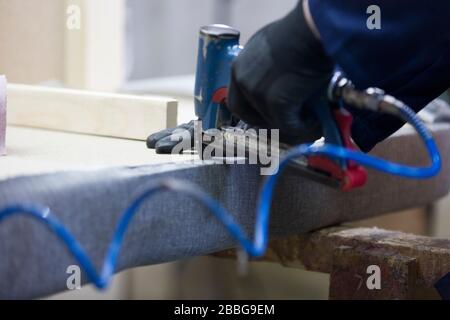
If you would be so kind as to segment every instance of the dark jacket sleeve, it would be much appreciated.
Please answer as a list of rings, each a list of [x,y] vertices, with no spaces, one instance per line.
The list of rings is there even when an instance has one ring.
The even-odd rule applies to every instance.
[[[327,53],[355,84],[358,88],[379,87],[402,100],[415,110],[419,110],[450,87],[450,1],[446,0],[377,0],[309,0],[311,13]],[[353,135],[356,142],[364,151],[368,151],[377,143],[386,138],[400,127],[403,123],[392,117],[352,110],[355,120],[353,128]],[[380,10],[380,29],[369,29],[366,22],[372,14],[366,12],[370,5],[377,5]]]

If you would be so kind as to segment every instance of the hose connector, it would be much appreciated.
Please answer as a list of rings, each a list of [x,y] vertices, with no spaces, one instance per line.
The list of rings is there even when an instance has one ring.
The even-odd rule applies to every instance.
[[[352,88],[354,87],[351,81],[344,76],[341,72],[335,72],[331,80],[329,85],[327,94],[330,101],[335,103],[337,102],[343,97],[345,88]]]

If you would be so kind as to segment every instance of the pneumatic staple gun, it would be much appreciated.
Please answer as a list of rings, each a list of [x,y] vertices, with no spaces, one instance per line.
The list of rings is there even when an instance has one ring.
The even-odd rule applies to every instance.
[[[236,29],[223,25],[209,25],[201,28],[200,34],[195,89],[195,108],[196,114],[202,121],[202,128],[204,136],[213,130],[222,130],[227,133],[223,136],[226,144],[246,143],[246,155],[252,151],[248,142],[232,135],[234,131],[230,129],[237,123],[226,107],[227,87],[231,74],[231,64],[243,48],[239,44],[240,33]],[[344,109],[342,101],[347,100],[347,96],[351,96],[352,104],[362,104],[376,101],[381,93],[374,89],[357,96],[351,93],[352,84],[340,74],[336,73],[328,88],[324,88],[323,92],[311,100],[311,108],[321,124],[323,136],[322,143],[332,144],[350,149],[357,149],[351,138],[352,115]],[[295,167],[297,172],[314,180],[346,190],[362,186],[366,183],[367,175],[365,169],[351,161],[339,159],[335,160],[322,156],[314,155],[292,160],[290,166]],[[282,156],[290,147],[282,144],[277,152]],[[202,148],[209,142],[214,140],[210,137],[202,140]]]
[[[45,226],[61,240],[86,273],[89,279],[99,288],[105,288],[110,282],[115,272],[122,242],[133,218],[140,210],[144,203],[160,192],[172,192],[189,196],[204,206],[224,227],[245,253],[253,257],[262,257],[268,246],[270,214],[275,187],[278,179],[286,166],[293,166],[335,182],[340,188],[347,190],[363,185],[366,180],[366,172],[355,163],[389,174],[412,179],[427,179],[437,175],[442,167],[438,148],[432,136],[413,110],[403,103],[377,89],[362,91],[355,90],[349,81],[339,74],[335,74],[328,89],[311,99],[311,105],[321,123],[325,142],[321,145],[313,144],[300,144],[280,151],[283,155],[279,165],[279,171],[269,176],[263,182],[256,209],[256,217],[253,237],[248,236],[246,230],[237,223],[234,216],[209,194],[197,185],[175,178],[160,178],[152,180],[142,192],[136,195],[122,213],[107,252],[100,272],[77,240],[52,212],[51,208],[41,204],[25,202],[11,203],[0,209],[0,222],[18,215],[26,215]],[[232,62],[241,49],[239,45],[239,32],[226,26],[216,25],[202,28],[201,32],[196,89],[196,113],[203,122],[202,134],[208,137],[210,130],[226,131],[228,126],[236,124],[226,107],[227,88]],[[390,114],[398,117],[412,126],[426,147],[430,160],[430,165],[423,167],[417,167],[395,163],[356,151],[350,137],[351,116],[343,108],[343,103],[356,107]],[[229,139],[232,144],[236,141],[231,134]],[[303,157],[305,162],[296,162],[299,157]],[[441,288],[446,286],[445,277]],[[146,211],[142,214],[152,214]]]

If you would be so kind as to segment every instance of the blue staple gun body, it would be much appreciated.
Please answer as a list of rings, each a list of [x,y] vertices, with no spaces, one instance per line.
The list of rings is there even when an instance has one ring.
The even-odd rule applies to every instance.
[[[223,148],[227,149],[226,145],[242,143],[246,144],[246,157],[252,151],[249,142],[233,136],[233,127],[237,122],[226,106],[227,94],[227,87],[230,80],[232,63],[243,48],[239,43],[240,34],[238,30],[224,25],[211,25],[200,28],[200,32],[195,89],[195,108],[196,114],[202,121],[203,138],[201,143],[202,147],[214,140],[208,134],[220,130],[225,131]],[[293,160],[290,166],[297,169],[295,171],[314,180],[346,190],[364,185],[367,177],[365,169],[351,161],[341,160],[335,160],[322,156],[316,155]],[[334,92],[334,86],[344,79],[337,73],[331,82],[330,87],[325,88],[322,92],[311,100],[312,110],[321,123],[323,138],[322,142],[356,150],[351,138],[352,115],[337,101],[332,101],[330,93]],[[282,143],[277,151],[281,155],[289,150],[290,146]]]

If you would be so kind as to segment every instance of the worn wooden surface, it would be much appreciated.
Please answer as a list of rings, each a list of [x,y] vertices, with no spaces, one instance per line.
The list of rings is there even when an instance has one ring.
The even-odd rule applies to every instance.
[[[414,297],[417,291],[426,288],[432,288],[437,281],[450,271],[450,240],[415,235],[375,228],[355,228],[344,226],[340,226],[321,230],[307,234],[272,240],[266,255],[262,260],[280,263],[284,266],[316,271],[330,274],[330,298],[337,299],[404,299]],[[381,270],[381,290],[369,290],[365,283],[368,277],[367,268],[371,265],[378,265]],[[234,250],[218,253],[218,257],[234,257]]]
[[[408,257],[389,250],[375,248],[371,250],[364,248],[357,248],[350,246],[339,246],[334,250],[333,259],[333,263],[330,274],[329,298],[334,300],[363,299],[384,299],[388,300],[397,299],[410,299],[414,297],[415,293],[415,278],[417,274],[417,267],[415,258]]]

